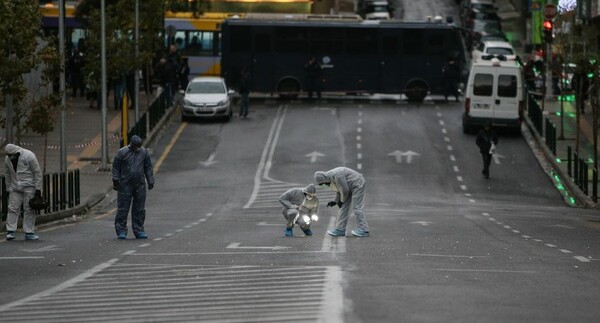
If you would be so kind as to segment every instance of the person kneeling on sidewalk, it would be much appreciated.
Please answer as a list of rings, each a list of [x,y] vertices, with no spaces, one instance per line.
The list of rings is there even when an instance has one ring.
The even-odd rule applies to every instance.
[[[34,233],[35,227],[36,214],[29,204],[29,201],[35,197],[41,197],[42,173],[35,154],[29,150],[25,149],[13,144],[7,144],[5,148],[6,155],[5,162],[6,187],[9,194],[8,199],[8,215],[6,223],[7,234],[6,239],[11,240],[15,239],[15,233],[17,229],[19,215],[22,207],[24,211],[23,226],[26,240],[37,240],[40,238]]]
[[[289,237],[293,236],[293,228],[295,224],[298,224],[306,236],[312,236],[313,234],[310,228],[311,223],[318,220],[318,215],[319,201],[316,195],[316,189],[314,184],[310,184],[304,188],[292,188],[280,196],[279,201],[283,206],[282,214],[287,221],[287,225],[285,231],[285,236]]]

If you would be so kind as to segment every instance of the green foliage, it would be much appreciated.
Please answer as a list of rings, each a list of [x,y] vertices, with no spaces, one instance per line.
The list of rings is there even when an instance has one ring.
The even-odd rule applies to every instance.
[[[108,79],[118,79],[124,74],[132,72],[138,68],[142,68],[151,61],[157,48],[162,48],[162,40],[161,35],[163,27],[163,0],[139,0],[139,57],[135,58],[135,1],[125,0],[106,1],[105,13],[106,37],[107,73]],[[99,80],[101,73],[101,16],[99,0],[83,0],[77,8],[76,15],[86,20],[89,28],[86,40],[86,50],[85,54],[84,75],[92,75],[96,78],[95,82],[99,84]]]
[[[42,127],[32,126],[41,121],[52,123],[53,113],[60,104],[57,94],[41,90],[50,88],[53,81],[58,78],[60,71],[60,61],[57,50],[54,46],[55,41],[44,39],[40,32],[41,26],[41,15],[39,11],[39,1],[31,0],[14,1],[10,0],[0,0],[0,34],[4,35],[0,39],[0,95],[12,95],[13,103],[14,124],[19,130],[23,120],[26,128],[44,135],[51,127],[46,126]],[[38,83],[27,88],[22,75],[29,73],[41,76]],[[1,120],[2,124],[6,124],[6,120]],[[4,106],[4,99],[0,103]],[[36,113],[31,112],[37,109]]]

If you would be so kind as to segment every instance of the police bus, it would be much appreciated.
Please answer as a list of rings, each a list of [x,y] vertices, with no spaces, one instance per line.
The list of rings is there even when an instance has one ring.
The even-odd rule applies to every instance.
[[[229,84],[236,85],[240,69],[245,66],[251,71],[253,91],[289,96],[297,96],[306,90],[306,80],[304,66],[311,56],[320,62],[322,69],[320,87],[323,92],[361,93],[385,93],[404,94],[410,101],[421,101],[429,94],[443,94],[445,88],[441,70],[449,58],[454,58],[465,77],[468,75],[467,57],[460,29],[453,25],[437,19],[424,22],[391,21],[365,21],[354,15],[289,15],[247,14],[243,19],[226,19],[221,26],[222,38],[222,74]]]

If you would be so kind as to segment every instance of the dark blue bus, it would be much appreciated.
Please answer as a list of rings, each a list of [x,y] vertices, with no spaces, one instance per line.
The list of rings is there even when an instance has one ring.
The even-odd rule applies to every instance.
[[[323,92],[361,93],[382,93],[405,94],[410,101],[421,101],[429,94],[443,94],[444,88],[442,69],[448,58],[453,57],[458,63],[464,75],[468,75],[465,49],[460,29],[451,24],[443,22],[364,21],[354,16],[334,16],[288,15],[275,17],[268,15],[256,16],[249,14],[243,18],[225,20],[222,26],[222,50],[221,67],[222,75],[234,88],[243,65],[250,70],[252,78],[252,91],[289,96],[297,96],[306,90],[304,65],[313,55],[322,65],[321,88]]]

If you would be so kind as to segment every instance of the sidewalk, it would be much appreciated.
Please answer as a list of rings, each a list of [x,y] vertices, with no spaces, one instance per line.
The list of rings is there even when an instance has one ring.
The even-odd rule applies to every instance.
[[[111,174],[111,163],[115,153],[120,149],[121,133],[121,111],[113,108],[112,96],[109,96],[106,121],[107,127],[107,170],[101,170],[102,162],[102,112],[100,108],[91,108],[87,99],[80,97],[71,97],[68,90],[65,133],[65,138],[68,170],[80,169],[80,205],[71,209],[38,216],[37,225],[74,215],[83,213],[101,201],[110,191],[112,187]],[[60,172],[61,136],[60,137],[61,127],[60,122],[61,112],[59,111],[55,118],[55,130],[48,134],[47,148],[44,156],[44,139],[40,134],[30,133],[22,135],[18,144],[22,147],[30,150],[35,154],[42,169],[46,174]],[[146,95],[143,90],[139,92],[139,116],[143,115],[154,99],[153,95]],[[129,115],[129,129],[135,124],[135,110],[132,106],[128,111]]]
[[[576,117],[575,102],[559,101],[556,96],[551,95],[551,78],[547,77],[547,88],[549,92],[544,101],[544,116],[556,125],[557,138],[556,145],[556,157],[549,149],[543,134],[538,134],[535,130],[525,111],[526,123],[530,131],[523,132],[525,137],[533,137],[541,151],[534,151],[541,165],[552,179],[563,195],[563,197],[569,204],[594,208],[600,206],[591,199],[591,188],[589,197],[576,186],[572,178],[568,175],[567,150],[569,145],[575,153],[576,143],[577,121]],[[516,0],[498,0],[496,3],[499,15],[502,19],[502,27],[518,55],[523,58],[527,57],[529,53],[525,53],[526,38],[523,33],[526,29],[524,15],[519,12],[525,9],[520,7]],[[579,155],[587,160],[591,160],[593,156],[593,123],[591,110],[588,104],[585,113],[580,115]],[[561,104],[563,113],[561,115]],[[562,132],[564,138],[560,137]]]

